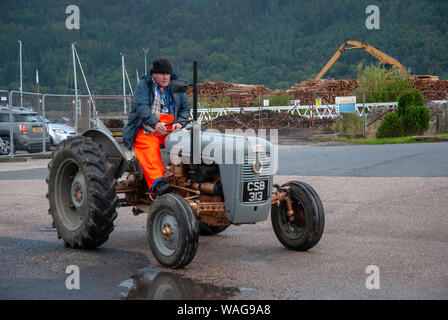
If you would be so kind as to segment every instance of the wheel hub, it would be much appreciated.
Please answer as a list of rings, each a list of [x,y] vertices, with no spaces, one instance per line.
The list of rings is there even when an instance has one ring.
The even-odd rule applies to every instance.
[[[172,255],[177,248],[179,244],[179,231],[177,222],[175,217],[170,214],[166,213],[161,215],[157,221],[154,229],[156,236],[156,244],[159,250],[165,255]]]
[[[167,240],[171,240],[172,238],[173,232],[170,225],[168,224],[164,224],[162,228],[161,233],[163,234],[165,242]]]
[[[78,172],[75,176],[72,182],[71,189],[71,198],[72,202],[77,209],[83,205],[86,194],[86,184],[84,176],[81,171],[78,171]]]

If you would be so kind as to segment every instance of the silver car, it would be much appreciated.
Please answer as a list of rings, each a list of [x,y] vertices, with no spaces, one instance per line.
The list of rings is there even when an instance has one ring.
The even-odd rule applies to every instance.
[[[46,124],[47,122],[50,137],[51,145],[54,146],[58,144],[62,141],[72,136],[76,136],[77,134],[74,128],[64,124],[54,123],[50,122],[47,118],[46,120]]]

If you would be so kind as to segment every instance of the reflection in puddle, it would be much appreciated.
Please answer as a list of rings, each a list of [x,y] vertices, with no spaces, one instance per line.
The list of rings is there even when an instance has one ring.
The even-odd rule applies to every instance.
[[[140,270],[130,279],[122,282],[119,286],[122,290],[120,295],[122,299],[131,300],[222,300],[227,299],[243,292],[248,289],[241,290],[238,288],[224,288],[209,284],[198,282],[192,279],[186,278],[167,272],[162,272],[158,270],[150,268],[145,268]]]

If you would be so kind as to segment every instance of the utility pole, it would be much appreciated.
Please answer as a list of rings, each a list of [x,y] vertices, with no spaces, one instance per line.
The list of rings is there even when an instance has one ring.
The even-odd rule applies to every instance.
[[[39,81],[38,70],[36,70],[36,93],[40,94],[38,93],[40,92]],[[39,112],[41,111],[40,104],[41,103],[40,96],[37,96],[37,99],[36,108]]]
[[[363,137],[366,138],[367,136],[367,129],[366,125],[367,119],[366,119],[367,117],[365,107],[365,92],[363,92],[363,110],[362,108],[363,112]]]
[[[147,75],[147,60],[146,56],[149,51],[149,49],[147,48],[143,48],[144,52],[144,56],[145,68],[145,75]]]
[[[446,92],[446,108],[445,123],[445,132],[448,133],[448,92]]]
[[[126,114],[126,96],[125,98],[126,92],[125,74],[124,57],[123,53],[120,53],[122,58],[122,72],[123,90],[123,96],[124,110],[124,114]]]
[[[78,131],[78,99],[77,80],[76,69],[75,50],[75,45],[76,44],[72,43],[72,48],[74,75],[75,96],[74,104],[75,124],[75,129],[77,133]]]
[[[40,91],[39,83],[39,79],[38,70],[36,70],[36,92],[39,93]]]
[[[20,87],[19,89],[21,98],[20,107],[23,107],[23,84],[22,77],[23,79],[22,70],[22,41],[18,40],[19,46],[19,59],[20,77]]]

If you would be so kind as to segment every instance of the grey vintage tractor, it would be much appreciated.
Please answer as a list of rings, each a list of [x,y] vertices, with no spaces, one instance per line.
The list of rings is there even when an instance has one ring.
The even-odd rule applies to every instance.
[[[196,121],[197,109],[197,81],[193,81],[194,120],[182,122],[184,128],[168,135],[162,154],[165,166],[165,178],[172,187],[172,192],[159,196],[149,190],[136,157],[129,157],[124,153],[116,140],[104,130],[95,129],[86,131],[83,135],[64,140],[53,152],[49,166],[48,189],[49,211],[58,235],[68,247],[84,249],[96,248],[106,242],[113,230],[118,207],[131,206],[134,215],[147,213],[147,236],[151,252],[160,264],[172,268],[184,267],[192,261],[197,250],[199,235],[213,235],[221,232],[231,225],[251,224],[268,219],[270,213],[273,229],[278,239],[286,248],[298,251],[305,251],[316,245],[322,236],[324,225],[324,211],[320,198],[312,187],[302,182],[292,181],[282,185],[273,184],[275,162],[273,145],[265,139],[250,136],[201,131]]]

